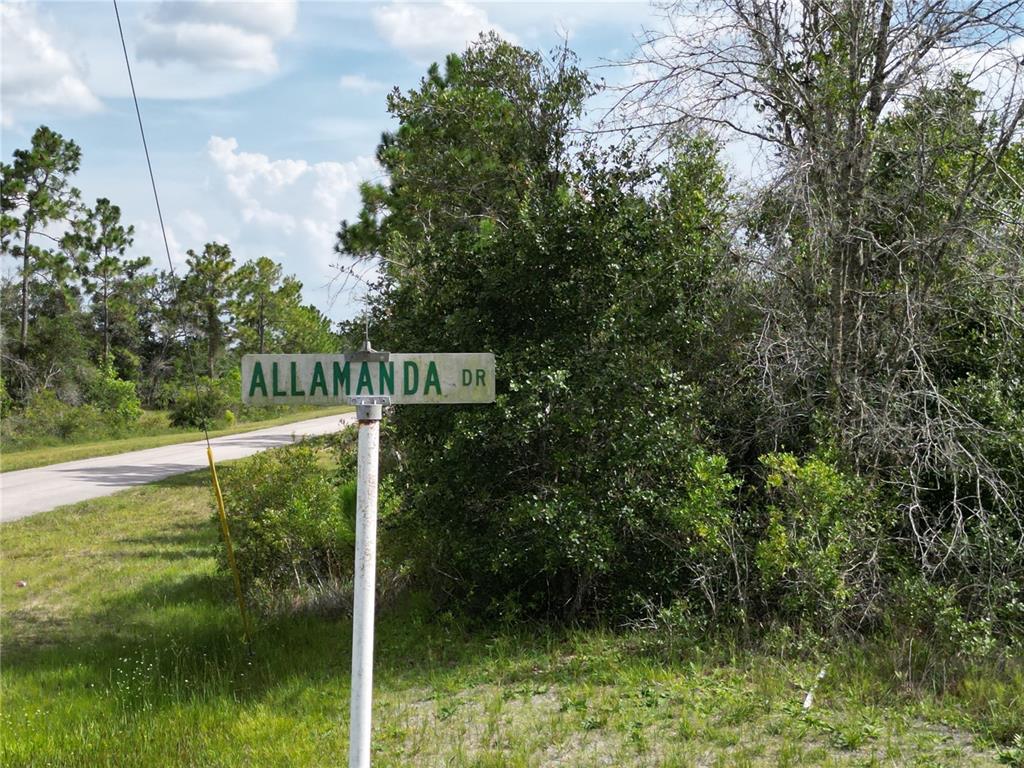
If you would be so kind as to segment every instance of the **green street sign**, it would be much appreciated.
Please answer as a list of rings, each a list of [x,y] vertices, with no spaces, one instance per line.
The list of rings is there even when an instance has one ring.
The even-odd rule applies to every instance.
[[[242,359],[242,398],[245,403],[255,405],[328,405],[348,402],[352,397],[389,397],[392,404],[447,404],[492,403],[495,398],[495,359],[493,353],[376,353],[367,360],[364,355],[322,354],[279,354],[245,355]]]

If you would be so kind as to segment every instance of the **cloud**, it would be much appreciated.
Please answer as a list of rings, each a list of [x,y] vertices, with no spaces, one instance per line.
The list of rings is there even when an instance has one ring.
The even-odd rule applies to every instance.
[[[34,6],[23,4],[2,4],[0,8],[0,31],[2,35],[2,64],[0,68],[0,89],[3,95],[2,122],[4,126],[12,125],[17,114],[24,110],[52,109],[64,113],[88,113],[102,110],[102,103],[84,82],[82,69],[54,39],[37,14]]]
[[[137,45],[138,58],[160,64],[183,62],[203,71],[222,70],[268,74],[278,71],[279,64],[275,50],[276,43],[294,31],[297,17],[297,4],[295,0],[271,2],[216,2],[209,0],[194,2],[170,2],[166,0],[142,20],[142,32]]]
[[[359,267],[358,278],[341,276],[336,265],[342,261],[333,251],[337,229],[342,219],[354,220],[360,208],[359,186],[363,181],[381,177],[381,169],[371,157],[359,157],[349,162],[309,162],[299,159],[271,158],[265,154],[241,151],[236,138],[211,136],[207,145],[207,154],[220,177],[219,182],[229,193],[221,198],[233,202],[218,220],[218,226],[238,231],[230,241],[239,260],[274,253],[288,273],[294,273],[303,282],[307,299],[318,297],[321,306],[333,306],[335,299],[341,299],[342,306],[331,313],[349,317],[357,311],[364,283],[375,278],[374,269]]]
[[[342,76],[339,80],[338,84],[341,89],[355,91],[365,94],[387,90],[389,89],[388,84],[382,81],[369,78],[361,74],[348,74]]]
[[[297,2],[293,0],[277,0],[257,2],[225,2],[221,0],[196,0],[192,1],[176,0],[169,2],[165,0],[157,8],[153,15],[155,20],[165,23],[225,24],[255,33],[277,37],[290,34],[294,30],[297,18]]]
[[[306,262],[310,262],[322,283],[332,277],[330,266],[334,260],[333,249],[336,230],[342,218],[354,218],[359,208],[359,186],[362,181],[380,174],[380,168],[372,158],[361,157],[349,162],[324,162],[312,163],[299,159],[272,159],[264,154],[240,151],[237,139],[212,136],[207,145],[207,152],[237,207],[237,212],[244,225],[266,232],[270,237],[288,237],[289,249]]]
[[[416,4],[404,2],[396,2],[376,7],[373,12],[373,21],[379,33],[394,47],[402,51],[415,60],[422,61],[439,58],[451,52],[460,52],[481,33],[492,30],[511,42],[516,42],[516,37],[489,20],[487,14],[483,10],[461,0],[444,0],[439,4]]]
[[[135,253],[147,255],[151,260],[154,269],[164,270],[168,267],[162,232],[154,217],[140,219],[136,225],[134,244]],[[186,264],[186,249],[194,246],[183,244],[179,238],[177,231],[173,224],[167,223],[165,227],[167,239],[167,248],[170,252],[172,262],[175,272],[181,274]]]

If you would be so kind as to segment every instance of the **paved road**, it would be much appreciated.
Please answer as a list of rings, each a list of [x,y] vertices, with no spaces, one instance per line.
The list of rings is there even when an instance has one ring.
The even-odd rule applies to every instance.
[[[60,506],[110,494],[128,488],[208,466],[204,440],[120,454],[74,461],[31,469],[0,473],[0,522],[6,522],[33,515]],[[345,413],[211,439],[216,462],[241,458],[266,449],[290,443],[298,438],[329,433],[354,421],[354,413]]]

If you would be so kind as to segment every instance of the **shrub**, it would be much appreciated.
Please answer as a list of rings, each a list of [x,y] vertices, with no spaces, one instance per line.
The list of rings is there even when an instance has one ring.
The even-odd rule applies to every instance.
[[[13,400],[7,390],[6,385],[1,375],[0,378],[0,419],[5,419],[11,414],[13,407]]]
[[[143,414],[134,382],[122,380],[117,375],[112,365],[108,362],[90,384],[88,392],[89,402],[101,411],[107,424],[115,430],[121,430],[136,423]]]
[[[774,453],[760,457],[761,464],[766,469],[765,486],[770,503],[767,509],[767,525],[756,547],[755,562],[770,603],[777,604],[785,615],[818,629],[837,630],[853,607],[865,608],[867,601],[859,600],[862,582],[872,581],[870,570],[877,567],[877,553],[871,545],[877,538],[868,520],[883,521],[887,516],[874,507],[872,496],[863,482],[842,472],[827,458],[812,456],[802,461],[790,453]]]
[[[223,470],[223,487],[239,569],[246,590],[261,601],[279,602],[282,596],[335,590],[351,581],[353,565],[356,493],[354,473],[348,466],[342,470],[326,465],[329,453],[305,443],[265,452]],[[385,522],[394,507],[394,494],[384,484],[379,495],[379,517]]]
[[[610,617],[637,615],[649,604],[666,604],[693,593],[692,603],[716,606],[718,599],[700,586],[709,574],[721,575],[727,555],[723,543],[731,521],[735,483],[725,470],[725,461],[697,446],[688,425],[692,393],[673,377],[638,377],[628,398],[611,394],[629,381],[627,370],[595,363],[593,371],[521,373],[515,391],[489,409],[433,414],[409,409],[393,418],[403,459],[399,473],[410,507],[403,506],[403,522],[416,531],[426,556],[424,571],[434,577],[437,591],[460,600],[473,612],[492,613],[510,621],[523,616],[558,618],[600,613]],[[710,580],[711,590],[728,589],[728,582]]]
[[[198,385],[198,394],[195,388],[182,387],[178,390],[170,407],[169,419],[172,426],[183,428],[204,428],[224,420],[231,401],[218,385],[202,379]]]
[[[93,405],[71,406],[59,400],[55,393],[49,390],[41,390],[32,394],[26,405],[18,431],[23,435],[55,437],[64,440],[89,431],[101,437],[106,431],[106,423],[101,412]]]

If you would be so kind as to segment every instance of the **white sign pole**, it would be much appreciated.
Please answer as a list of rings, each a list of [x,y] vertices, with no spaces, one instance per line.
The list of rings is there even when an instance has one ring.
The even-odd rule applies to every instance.
[[[356,408],[358,424],[358,466],[352,649],[349,768],[370,768],[375,594],[379,444],[380,424],[382,409],[388,398],[378,397],[352,398]]]
[[[355,405],[359,428],[351,690],[349,768],[369,768],[370,764],[379,443],[380,422],[384,405],[442,405],[491,403],[495,401],[495,362],[493,353],[388,353],[373,350],[367,337],[360,351],[341,355],[309,354],[244,355],[242,361],[242,402],[255,405],[323,405],[347,402]]]

